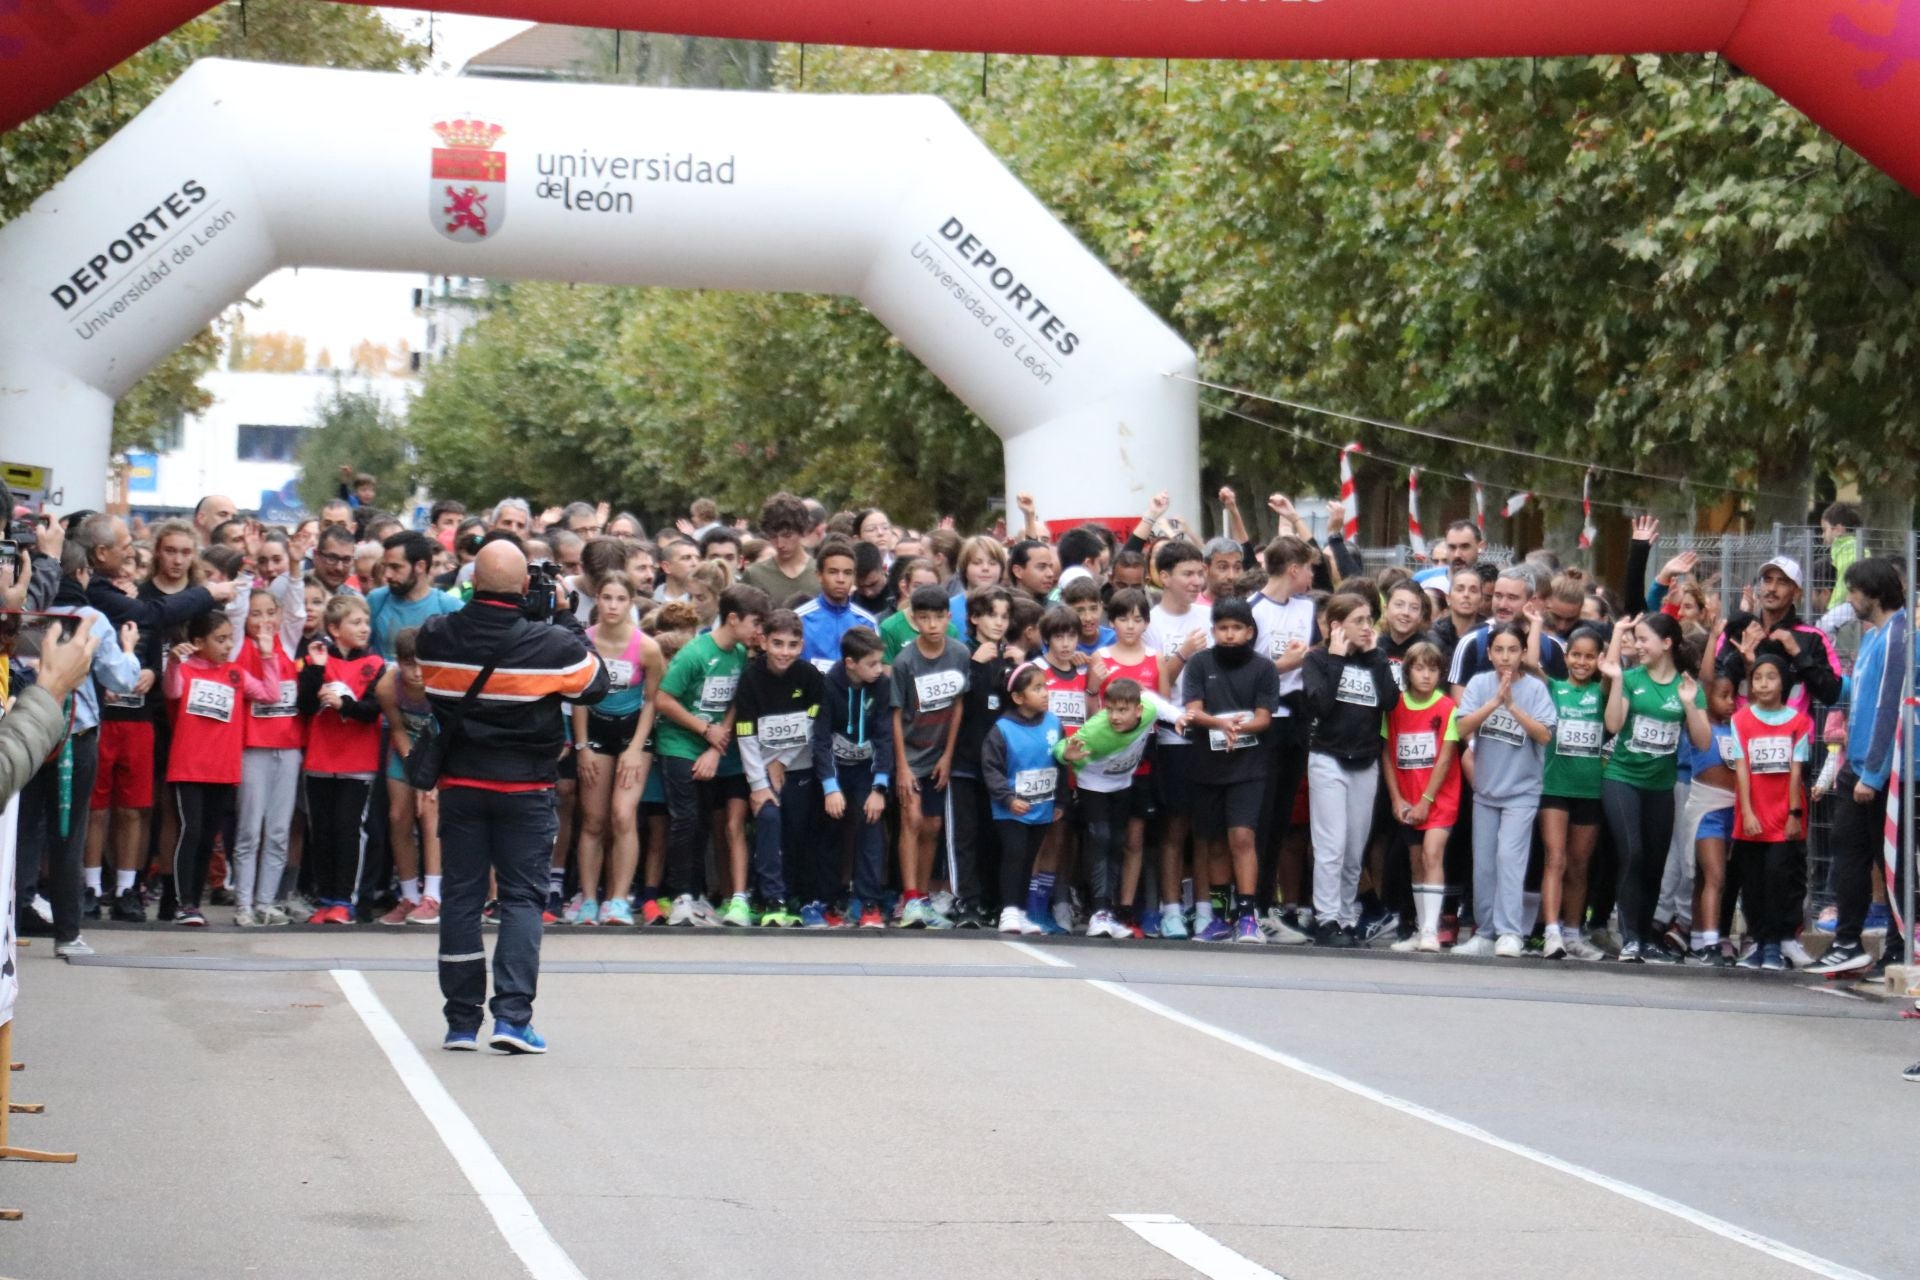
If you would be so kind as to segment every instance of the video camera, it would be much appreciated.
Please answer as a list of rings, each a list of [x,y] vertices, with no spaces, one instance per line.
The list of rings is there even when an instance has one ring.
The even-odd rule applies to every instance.
[[[565,591],[562,579],[563,573],[560,566],[549,560],[529,563],[527,586],[521,608],[523,616],[534,622],[549,622],[560,608]]]

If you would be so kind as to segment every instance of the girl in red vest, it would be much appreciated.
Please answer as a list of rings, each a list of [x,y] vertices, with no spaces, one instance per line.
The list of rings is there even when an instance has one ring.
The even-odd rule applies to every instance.
[[[328,642],[310,645],[306,667],[299,676],[298,705],[302,714],[310,716],[304,778],[309,836],[306,854],[311,866],[319,904],[309,924],[348,924],[360,869],[362,826],[379,762],[380,709],[374,689],[385,664],[370,650],[371,620],[365,600],[352,596],[335,596],[326,604],[323,622]]]
[[[270,648],[260,654],[259,676],[230,659],[234,628],[224,613],[213,611],[195,617],[187,626],[187,642],[175,648],[176,661],[167,672],[166,692],[172,716],[172,737],[166,777],[173,789],[179,816],[179,832],[174,857],[179,909],[174,918],[177,925],[204,928],[206,921],[200,907],[215,835],[226,827],[241,781],[247,709],[240,704],[271,702],[279,697],[280,657]]]
[[[233,859],[236,883],[236,924],[243,927],[289,924],[288,912],[274,904],[288,856],[305,740],[305,725],[297,706],[298,664],[288,655],[286,633],[278,600],[268,589],[253,589],[248,600],[247,630],[250,641],[237,659],[248,673],[265,679],[262,654],[270,654],[278,663],[277,698],[250,706],[245,725],[242,778],[238,798],[239,813]]]

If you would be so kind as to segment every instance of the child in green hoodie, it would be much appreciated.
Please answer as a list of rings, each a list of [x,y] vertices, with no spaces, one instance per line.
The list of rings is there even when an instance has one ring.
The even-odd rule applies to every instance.
[[[1120,876],[1129,824],[1150,783],[1143,780],[1136,795],[1135,772],[1152,738],[1151,729],[1163,715],[1171,727],[1184,719],[1178,707],[1125,677],[1108,685],[1103,708],[1070,737],[1063,736],[1053,747],[1055,759],[1074,769],[1079,802],[1085,821],[1094,910],[1088,926],[1088,937],[1130,938],[1135,936],[1133,917],[1138,867],[1131,878]]]

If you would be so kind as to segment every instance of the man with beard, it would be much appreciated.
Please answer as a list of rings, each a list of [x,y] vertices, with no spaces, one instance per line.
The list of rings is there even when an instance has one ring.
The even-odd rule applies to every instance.
[[[372,647],[389,663],[396,661],[396,638],[401,630],[422,625],[428,618],[458,612],[463,604],[456,598],[433,587],[431,568],[436,544],[424,533],[404,531],[389,535],[384,541],[382,568],[387,585],[369,593],[368,603],[372,621]]]

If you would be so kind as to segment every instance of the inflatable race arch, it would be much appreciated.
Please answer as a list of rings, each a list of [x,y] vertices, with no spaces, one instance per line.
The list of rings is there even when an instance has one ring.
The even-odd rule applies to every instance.
[[[1164,375],[1195,372],[1194,353],[1041,206],[941,100],[925,97],[786,95],[440,79],[207,60],[197,65],[20,218],[0,229],[0,458],[53,469],[54,510],[102,507],[114,399],[271,270],[307,266],[633,285],[854,295],[1003,439],[1009,487],[1033,490],[1043,516],[1130,522],[1160,488],[1171,489],[1175,510],[1199,511],[1196,388]]]
[[[408,7],[606,28],[779,41],[1009,53],[1231,59],[1459,58],[1678,52],[1721,52],[1909,188],[1920,190],[1920,0],[936,0],[412,0]],[[0,131],[52,104],[213,5],[211,0],[0,0]]]

